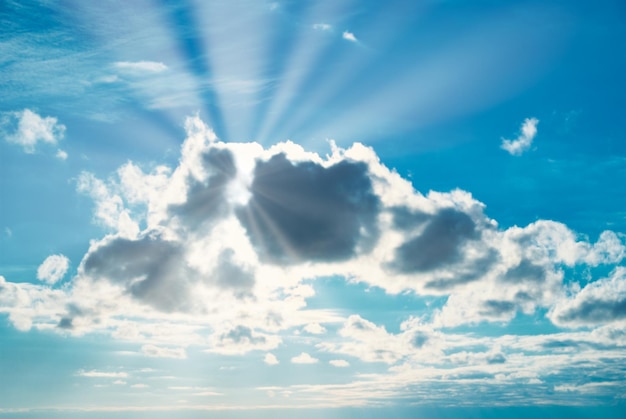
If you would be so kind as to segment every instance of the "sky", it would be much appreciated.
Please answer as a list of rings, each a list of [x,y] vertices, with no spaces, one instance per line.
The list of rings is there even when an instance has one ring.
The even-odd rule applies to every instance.
[[[622,1],[358,0],[179,0],[93,1],[2,0],[0,10],[0,418],[89,418],[408,417],[450,418],[623,417],[626,407],[626,82],[626,4]]]

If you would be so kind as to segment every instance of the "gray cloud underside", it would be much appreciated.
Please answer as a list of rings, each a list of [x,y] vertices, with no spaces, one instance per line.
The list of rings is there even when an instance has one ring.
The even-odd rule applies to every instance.
[[[274,263],[293,263],[305,261],[335,261],[349,259],[355,255],[358,247],[364,248],[371,247],[378,234],[376,220],[380,207],[379,199],[373,192],[366,165],[360,162],[343,161],[326,168],[313,162],[291,163],[284,154],[279,154],[264,162],[259,162],[254,172],[254,180],[250,189],[252,196],[247,206],[237,210],[237,215],[244,226],[262,259]]]

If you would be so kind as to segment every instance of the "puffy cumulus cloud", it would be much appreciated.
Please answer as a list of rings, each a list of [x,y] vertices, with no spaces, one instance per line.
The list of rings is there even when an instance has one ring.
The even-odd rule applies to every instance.
[[[535,118],[526,118],[522,124],[519,136],[514,140],[502,139],[501,148],[510,154],[515,156],[519,156],[529,149],[537,133],[537,125],[540,121]]]
[[[560,300],[554,307],[549,316],[556,325],[567,327],[578,327],[593,326],[615,322],[626,324],[626,267],[617,267],[610,276],[588,284],[571,297]]]
[[[348,31],[344,31],[342,34],[342,38],[348,41],[353,42],[357,42],[357,38],[356,37],[353,33]]]
[[[186,119],[187,136],[176,167],[157,166],[147,170],[130,161],[105,180],[85,172],[78,178],[77,189],[94,199],[94,220],[109,229],[104,237],[92,241],[73,278],[60,290],[44,284],[1,282],[0,309],[22,331],[32,327],[76,335],[96,331],[152,349],[185,348],[194,344],[209,352],[238,355],[251,351],[271,351],[284,343],[289,331],[307,332],[306,342],[325,340],[317,349],[389,365],[412,359],[415,354],[439,356],[445,338],[435,329],[485,321],[507,322],[519,313],[532,314],[539,308],[551,310],[551,320],[565,323],[567,310],[554,307],[567,301],[568,288],[564,284],[564,267],[620,264],[625,255],[624,236],[607,230],[594,243],[556,222],[541,220],[524,227],[501,228],[483,213],[485,206],[466,191],[420,193],[405,179],[382,164],[373,150],[358,143],[344,150],[332,143],[329,155],[322,157],[288,141],[266,148],[256,143],[223,143],[197,116]],[[307,300],[315,295],[315,278],[336,276],[394,293],[444,297],[447,301],[422,319],[406,321],[397,334],[356,315],[345,318],[339,310],[307,308]]]
[[[270,353],[267,353],[264,358],[264,362],[268,365],[275,365],[279,364],[279,361],[276,356]]]
[[[52,255],[46,258],[42,264],[38,267],[37,274],[37,278],[40,280],[50,284],[54,284],[65,276],[69,267],[69,259],[65,256],[61,254],[56,255]]]
[[[314,364],[319,362],[319,360],[313,357],[309,354],[305,352],[303,352],[297,356],[291,358],[291,362],[295,364]]]
[[[345,368],[350,366],[350,363],[345,360],[330,360],[329,363],[331,365],[340,368]]]
[[[39,143],[46,143],[52,145],[56,145],[59,141],[63,139],[66,129],[65,125],[59,123],[57,118],[49,116],[43,117],[29,109],[25,109],[21,111],[11,112],[6,112],[0,115],[0,129],[7,141],[21,146],[25,152],[30,154],[35,152]],[[67,152],[58,149],[57,157],[64,160],[67,158]]]

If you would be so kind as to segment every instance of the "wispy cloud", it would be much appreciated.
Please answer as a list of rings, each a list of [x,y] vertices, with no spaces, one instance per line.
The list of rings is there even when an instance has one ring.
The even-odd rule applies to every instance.
[[[147,61],[135,61],[133,62],[127,61],[114,62],[115,67],[121,70],[140,72],[159,73],[164,71],[168,69],[167,65],[161,62]]]
[[[160,358],[164,358],[185,359],[187,356],[186,352],[184,348],[171,348],[161,347],[149,344],[142,346],[141,351],[142,354],[149,357]]]
[[[330,24],[324,23],[317,23],[312,25],[313,29],[323,31],[328,31],[332,29],[332,27]]]
[[[344,39],[351,42],[357,42],[358,40],[355,35],[351,32],[347,31],[344,31],[342,35],[343,39]]]
[[[521,131],[518,137],[514,140],[502,139],[501,148],[508,152],[510,155],[518,156],[522,154],[530,148],[537,133],[537,125],[540,121],[535,118],[526,118],[521,127]]]
[[[97,378],[127,378],[128,374],[125,372],[108,372],[95,370],[87,371],[83,370],[79,370],[76,375],[84,377]]]

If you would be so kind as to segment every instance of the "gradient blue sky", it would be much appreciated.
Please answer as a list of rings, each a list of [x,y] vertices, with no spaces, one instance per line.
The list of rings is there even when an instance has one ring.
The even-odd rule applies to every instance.
[[[626,85],[626,5],[622,0],[576,1],[349,0],[291,1],[238,0],[222,1],[4,1],[0,8],[0,417],[321,417],[535,417],[539,415],[623,417],[626,405]]]

